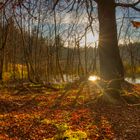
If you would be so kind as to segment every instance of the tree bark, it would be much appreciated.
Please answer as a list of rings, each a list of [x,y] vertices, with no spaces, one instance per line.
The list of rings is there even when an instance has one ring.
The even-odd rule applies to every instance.
[[[98,9],[99,27],[99,49],[100,67],[100,74],[102,79],[107,81],[119,81],[124,79],[124,71],[122,61],[120,55],[118,46],[117,33],[117,29],[115,11],[115,0],[98,0]],[[115,82],[115,85],[113,85],[113,88],[120,87],[120,85],[119,84]]]

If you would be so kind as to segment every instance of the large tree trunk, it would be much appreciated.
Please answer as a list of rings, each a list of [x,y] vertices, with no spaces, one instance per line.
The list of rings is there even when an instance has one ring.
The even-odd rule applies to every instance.
[[[112,88],[118,88],[120,87],[119,80],[124,78],[124,73],[122,61],[120,57],[118,45],[117,34],[116,20],[115,13],[115,0],[98,0],[98,9],[99,27],[100,32],[99,35],[99,48],[100,66],[100,71],[101,77],[103,80],[110,81],[117,81],[117,85],[116,82],[112,86]]]

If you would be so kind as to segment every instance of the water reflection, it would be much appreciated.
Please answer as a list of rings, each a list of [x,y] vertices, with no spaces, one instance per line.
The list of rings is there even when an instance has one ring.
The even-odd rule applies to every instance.
[[[53,79],[53,83],[58,83],[56,84],[63,83],[72,82],[79,79],[79,77],[72,75],[64,75],[66,74],[63,75],[64,81],[61,81],[63,80],[59,78],[61,77],[55,77],[57,78]],[[126,77],[125,80],[133,84],[140,84],[140,77],[138,77],[134,79],[133,79],[130,77]],[[93,81],[94,82],[101,79],[100,78],[100,77],[96,75],[90,75],[88,78],[89,81]]]
[[[133,84],[140,84],[140,77],[134,79],[130,77],[126,77],[128,78],[125,78],[125,80]],[[90,75],[92,76],[89,76],[88,80],[91,81],[101,80],[99,79],[101,78],[95,75]]]
[[[131,83],[136,84],[140,84],[140,78],[136,78],[134,79],[130,77],[126,77],[128,78],[125,78],[125,80]]]

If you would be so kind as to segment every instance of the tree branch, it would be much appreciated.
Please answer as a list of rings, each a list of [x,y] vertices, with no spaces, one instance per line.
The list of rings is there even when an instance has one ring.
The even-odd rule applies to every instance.
[[[0,9],[1,11],[4,7],[5,9],[6,4],[10,1],[8,0],[4,1],[6,2],[0,2]]]
[[[140,8],[136,7],[139,3],[140,5],[140,0],[139,0],[136,2],[131,4],[123,3],[116,3],[115,6],[119,6],[129,8],[131,8],[135,10],[140,12]]]
[[[59,1],[60,0],[56,0],[53,6],[53,10],[54,10]]]

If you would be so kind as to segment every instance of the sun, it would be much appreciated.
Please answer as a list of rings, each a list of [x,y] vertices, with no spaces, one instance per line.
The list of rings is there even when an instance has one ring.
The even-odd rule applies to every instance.
[[[87,35],[87,42],[91,43],[89,42],[94,43],[98,41],[98,35],[96,34],[93,35],[92,32],[89,32]]]
[[[87,44],[90,44],[91,46],[95,46],[95,43],[99,44],[98,43],[98,34],[94,34],[93,36],[92,32],[90,32],[88,33],[86,39],[87,37]],[[80,42],[81,46],[84,46],[85,44],[85,38],[83,38]]]

